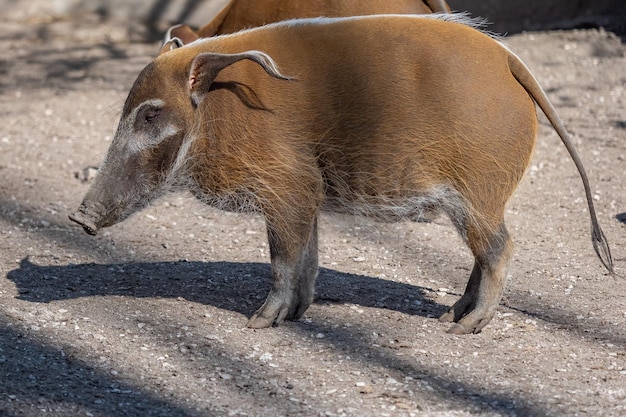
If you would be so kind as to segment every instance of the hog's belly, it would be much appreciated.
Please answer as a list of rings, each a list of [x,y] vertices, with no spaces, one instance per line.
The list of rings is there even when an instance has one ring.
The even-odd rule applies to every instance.
[[[322,207],[323,211],[352,214],[373,218],[382,221],[398,221],[402,220],[423,221],[431,221],[439,212],[444,212],[453,217],[457,218],[464,217],[467,211],[464,201],[458,192],[443,186],[423,192],[401,196],[395,196],[351,194],[342,196],[332,195],[326,197]]]

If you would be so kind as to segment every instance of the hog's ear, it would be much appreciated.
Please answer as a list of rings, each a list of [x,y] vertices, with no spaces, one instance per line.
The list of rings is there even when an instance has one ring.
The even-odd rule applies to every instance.
[[[199,105],[210,90],[211,85],[219,73],[225,68],[241,60],[250,60],[261,66],[270,76],[284,80],[292,80],[292,78],[282,75],[272,58],[263,52],[257,51],[248,51],[242,53],[234,54],[202,53],[195,57],[191,65],[188,81],[189,90],[191,99],[195,106]]]
[[[160,50],[159,55],[181,47],[198,39],[200,36],[189,27],[185,25],[180,24],[170,27],[167,31],[163,41],[163,45]]]
[[[178,38],[182,42],[183,46],[200,38],[200,36],[188,26],[180,24],[170,27],[166,33],[164,40],[164,44],[168,42],[174,38]]]
[[[161,49],[159,53],[159,55],[163,54],[170,51],[181,47],[184,46],[183,42],[178,38],[174,37],[164,44]]]

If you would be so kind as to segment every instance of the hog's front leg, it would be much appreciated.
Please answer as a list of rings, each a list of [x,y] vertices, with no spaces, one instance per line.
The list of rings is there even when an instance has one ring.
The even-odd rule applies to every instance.
[[[278,233],[276,228],[268,221],[268,237],[270,249],[273,279],[271,290],[266,300],[259,310],[248,321],[247,326],[251,328],[265,328],[281,322],[286,319],[295,320],[301,317],[313,300],[315,283],[318,273],[318,246],[317,219],[315,218],[310,222],[301,223],[288,233]]]

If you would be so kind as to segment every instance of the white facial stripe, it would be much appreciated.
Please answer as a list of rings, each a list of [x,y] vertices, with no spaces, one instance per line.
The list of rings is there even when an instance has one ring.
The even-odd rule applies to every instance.
[[[158,136],[147,138],[148,137],[139,138],[135,135],[127,144],[127,148],[130,153],[139,153],[148,149],[153,148],[159,145],[163,140],[167,138],[175,135],[180,129],[172,125],[168,125],[159,131]]]
[[[190,150],[191,146],[194,141],[192,137],[186,137],[178,151],[176,159],[167,176],[169,182],[175,182],[175,180],[184,175],[186,166],[188,154]]]
[[[148,137],[137,132],[127,135],[126,140],[127,140],[126,147],[129,153],[138,153],[156,146],[163,141],[163,140],[176,134],[180,129],[172,125],[166,125],[161,128],[156,136]],[[165,102],[160,99],[151,99],[142,103],[135,108],[126,119],[126,130],[129,132],[134,132],[135,123],[140,111],[146,107],[161,108],[165,106]]]
[[[151,99],[143,102],[137,106],[135,108],[131,113],[128,118],[130,120],[134,121],[137,115],[138,111],[144,107],[150,107],[161,108],[165,106],[165,102],[163,100],[159,99]]]

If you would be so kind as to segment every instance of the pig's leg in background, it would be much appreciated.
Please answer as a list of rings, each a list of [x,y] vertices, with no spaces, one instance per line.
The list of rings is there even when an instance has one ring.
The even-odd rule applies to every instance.
[[[315,283],[318,273],[318,244],[317,221],[316,215],[311,221],[303,223],[301,218],[296,227],[287,234],[279,234],[268,219],[268,235],[271,259],[273,279],[271,290],[265,302],[261,307],[249,320],[247,326],[253,328],[265,328],[281,322],[285,319],[299,319],[313,301]]]
[[[298,287],[300,303],[295,312],[293,319],[299,319],[307,309],[312,302],[314,297],[315,287],[315,283],[319,272],[318,257],[318,235],[317,216],[313,225],[308,243],[302,258],[299,275],[299,283]]]

